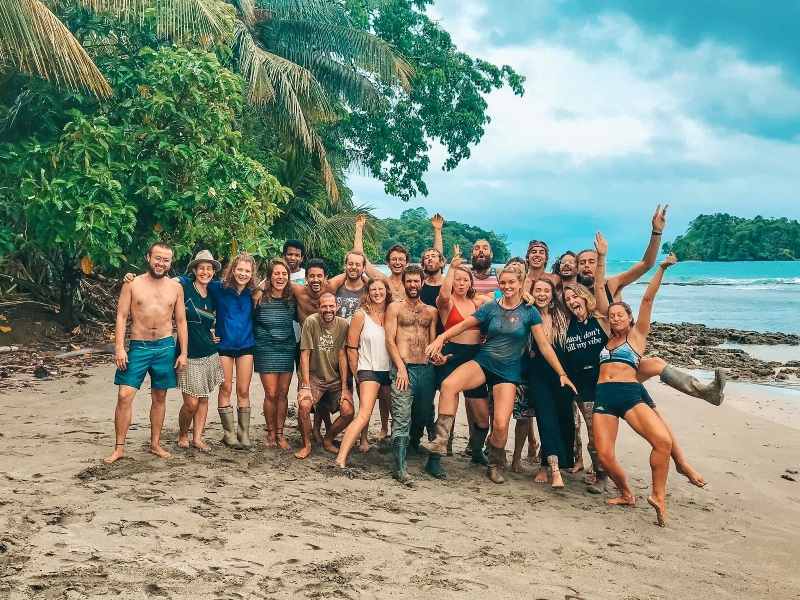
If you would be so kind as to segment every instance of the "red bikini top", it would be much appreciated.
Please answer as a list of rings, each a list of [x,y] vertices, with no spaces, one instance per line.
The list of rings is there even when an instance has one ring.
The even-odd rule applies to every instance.
[[[452,307],[445,324],[445,330],[449,329],[460,323],[465,319],[460,312],[457,307],[453,301]],[[477,327],[469,329],[479,329]]]

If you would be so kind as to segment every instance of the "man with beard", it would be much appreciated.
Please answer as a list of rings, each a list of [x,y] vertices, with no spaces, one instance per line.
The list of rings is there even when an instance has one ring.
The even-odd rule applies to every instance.
[[[345,272],[328,280],[327,290],[335,294],[337,306],[337,315],[349,321],[360,305],[360,300],[365,290],[364,273],[366,262],[366,258],[362,251],[352,250],[345,255]]]
[[[395,301],[402,299],[405,295],[402,279],[402,275],[409,262],[409,252],[402,244],[395,244],[387,251],[385,259],[391,274],[387,277],[368,263],[366,269],[368,275],[376,279],[386,279],[392,294],[392,299]]]
[[[124,445],[131,422],[134,397],[148,372],[151,379],[151,430],[149,451],[160,458],[169,458],[170,454],[159,443],[166,410],[166,391],[177,386],[175,369],[182,370],[187,366],[188,334],[183,289],[180,283],[165,276],[171,267],[173,252],[170,246],[164,243],[154,243],[147,252],[148,271],[123,284],[118,304],[115,334],[115,361],[117,368],[115,384],[119,386],[115,415],[115,447],[113,453],[104,460],[108,465],[124,457]],[[125,339],[128,316],[132,318],[129,350],[125,351]],[[173,315],[176,323],[180,354],[176,357],[176,348],[172,333]]]
[[[385,318],[386,346],[393,363],[391,374],[391,403],[393,422],[391,437],[394,462],[394,478],[406,486],[414,485],[406,469],[406,456],[410,441],[418,446],[425,425],[431,421],[434,409],[435,381],[434,367],[427,359],[425,348],[436,336],[437,309],[421,302],[419,294],[423,279],[423,271],[418,265],[410,265],[403,271],[405,298],[388,306]],[[428,473],[437,478],[446,478],[438,456],[431,454],[425,468]]]
[[[578,272],[577,269],[577,257],[573,251],[567,251],[559,257],[558,261],[553,265],[553,272],[558,276],[559,280],[558,287],[562,289],[564,286],[577,283]]]
[[[609,302],[620,301],[623,288],[638,280],[650,269],[654,266],[660,249],[662,232],[666,224],[667,203],[663,208],[659,204],[651,220],[652,224],[651,237],[642,259],[624,272],[607,278],[605,288]],[[597,255],[595,249],[588,249],[580,252],[577,256],[578,271],[577,282],[594,291],[594,276],[597,264]]]
[[[495,270],[492,266],[493,252],[490,244],[487,240],[481,239],[473,243],[472,254],[473,287],[477,294],[494,296],[499,288]]]
[[[339,412],[340,416],[327,430],[322,446],[330,452],[338,452],[333,442],[336,436],[352,421],[354,412],[352,394],[348,386],[349,377],[345,345],[348,329],[348,321],[336,315],[336,295],[324,291],[319,298],[319,311],[307,317],[303,324],[301,338],[301,364],[298,387],[298,420],[304,445],[294,456],[299,459],[307,458],[312,452],[311,437],[312,426],[310,415],[313,408],[323,404],[326,412]]]
[[[427,249],[422,253],[421,262],[425,278],[420,294],[421,299],[424,303],[435,307],[437,298],[443,283],[444,278],[442,273],[445,263],[443,252],[443,242],[442,231],[444,223],[444,218],[437,212],[431,219],[431,223],[433,227],[434,237],[433,246]],[[441,324],[437,324],[437,332],[441,328]]]

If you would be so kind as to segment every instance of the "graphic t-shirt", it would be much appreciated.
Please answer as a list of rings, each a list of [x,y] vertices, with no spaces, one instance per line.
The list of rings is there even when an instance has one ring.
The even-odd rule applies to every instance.
[[[349,325],[344,318],[336,316],[332,324],[327,328],[323,326],[319,313],[310,316],[303,322],[300,345],[301,350],[311,350],[309,365],[310,375],[325,383],[329,383],[340,379],[340,375],[338,363],[338,353],[345,346]]]
[[[188,334],[188,358],[203,358],[217,353],[217,346],[212,340],[211,329],[214,328],[216,305],[210,293],[204,298],[196,289],[192,280],[183,277],[179,279],[183,288]]]
[[[564,348],[566,359],[566,368],[569,376],[578,388],[593,388],[596,384],[599,372],[599,355],[602,349],[608,341],[608,337],[595,317],[589,317],[584,323],[573,317],[568,326]]]
[[[350,321],[353,315],[360,306],[360,300],[364,290],[363,287],[356,291],[352,291],[343,284],[336,290],[337,315]]]
[[[515,383],[522,383],[521,369],[522,355],[527,342],[531,327],[542,322],[539,311],[533,306],[522,303],[512,309],[503,308],[497,300],[483,305],[472,315],[478,320],[482,334],[487,338],[474,358],[482,367],[498,376]]]

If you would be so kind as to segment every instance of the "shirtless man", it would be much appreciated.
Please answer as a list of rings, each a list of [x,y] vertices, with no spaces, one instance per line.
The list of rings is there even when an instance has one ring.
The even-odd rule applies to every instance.
[[[393,476],[404,485],[412,486],[413,482],[407,471],[406,458],[411,433],[421,437],[424,426],[431,421],[434,408],[435,382],[434,366],[430,364],[425,353],[425,348],[436,336],[437,309],[421,302],[419,295],[423,280],[423,270],[417,265],[408,265],[402,275],[406,298],[389,305],[385,318],[386,345],[393,364],[391,375],[391,402],[393,421],[391,437],[395,469]],[[428,473],[437,478],[446,478],[438,456],[431,454],[425,468]]]
[[[303,446],[294,456],[300,459],[306,458],[312,453],[311,436],[311,409],[325,403],[325,412],[340,412],[340,416],[332,425],[327,427],[323,447],[330,452],[337,453],[338,449],[332,444],[335,438],[352,420],[354,415],[352,394],[348,386],[349,377],[345,345],[348,329],[347,321],[336,315],[336,302],[334,294],[326,291],[320,296],[318,313],[308,316],[303,323],[301,338],[301,367],[298,386],[298,422],[302,433]]]
[[[146,254],[148,271],[123,285],[118,304],[115,334],[115,361],[117,368],[115,384],[119,386],[115,415],[115,448],[111,455],[104,459],[104,463],[111,464],[123,457],[126,437],[131,423],[134,397],[148,372],[151,379],[151,420],[150,452],[161,458],[169,458],[170,454],[160,445],[160,437],[165,417],[167,389],[177,387],[176,370],[182,370],[187,366],[188,334],[182,284],[166,276],[170,270],[173,254],[171,247],[164,243],[154,243]],[[129,351],[125,350],[126,327],[129,315],[132,319]],[[172,333],[174,316],[181,353],[176,357],[176,348]]]
[[[642,259],[625,271],[616,275],[608,277],[606,281],[606,292],[609,302],[620,301],[622,290],[639,279],[654,266],[657,259],[661,243],[661,236],[666,223],[667,204],[663,208],[659,204],[651,220],[652,226],[651,237]],[[577,256],[578,270],[578,282],[593,291],[594,285],[594,276],[597,264],[597,252],[593,249],[582,250]]]

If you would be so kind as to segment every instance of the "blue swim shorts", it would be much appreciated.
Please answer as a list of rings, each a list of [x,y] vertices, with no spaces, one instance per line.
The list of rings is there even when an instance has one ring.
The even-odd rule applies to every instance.
[[[176,345],[173,337],[169,336],[158,340],[149,341],[137,340],[130,340],[128,354],[128,365],[126,370],[117,369],[114,381],[115,385],[125,385],[139,389],[145,377],[149,373],[151,380],[151,389],[164,390],[177,387],[177,380],[174,366],[176,358]]]

